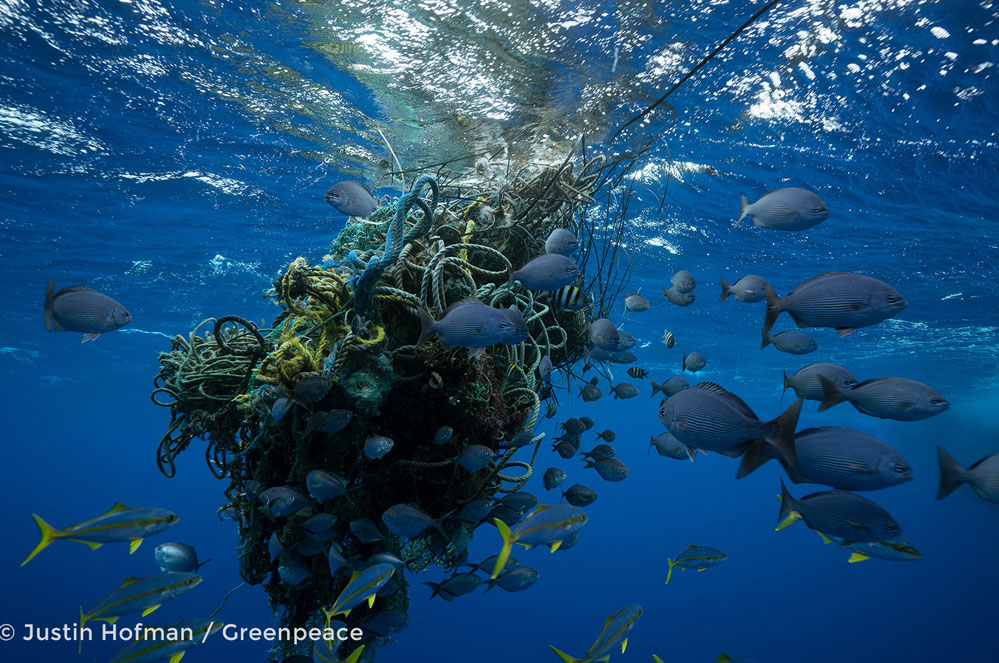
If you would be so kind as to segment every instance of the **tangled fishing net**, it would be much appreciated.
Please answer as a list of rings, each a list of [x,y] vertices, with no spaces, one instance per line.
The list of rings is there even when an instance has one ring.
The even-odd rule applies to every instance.
[[[348,571],[331,574],[325,553],[305,558],[312,578],[296,587],[280,579],[268,545],[274,534],[286,550],[303,538],[302,521],[321,510],[336,517],[336,538],[346,558],[390,551],[405,561],[406,569],[416,573],[434,565],[450,570],[460,563],[475,526],[452,517],[441,521],[446,537],[432,527],[410,541],[394,535],[382,525],[381,514],[394,504],[415,504],[435,518],[455,513],[472,500],[498,497],[521,489],[531,476],[542,436],[517,449],[506,442],[520,431],[533,431],[552,392],[538,378],[539,361],[548,353],[555,367],[568,369],[584,354],[583,331],[589,317],[601,316],[624,287],[629,263],[618,254],[630,188],[620,184],[633,159],[567,158],[560,165],[527,165],[499,176],[487,165],[453,174],[422,176],[403,197],[385,203],[366,219],[351,218],[320,263],[296,258],[268,293],[282,308],[268,330],[233,315],[206,320],[187,335],[174,337],[170,351],[161,354],[153,401],[171,410],[171,423],[156,452],[160,471],[172,478],[177,456],[200,439],[212,474],[229,482],[221,514],[238,525],[240,572],[247,583],[264,585],[282,626],[323,625],[323,608],[331,605],[351,578]],[[426,309],[438,320],[448,305],[471,296],[494,307],[518,306],[531,334],[519,345],[489,347],[482,359],[469,359],[464,349],[446,350],[437,339],[415,346],[421,330],[417,309]],[[590,311],[558,308],[551,297],[508,282],[510,273],[544,252],[544,240],[554,228],[568,228],[581,240],[580,266],[592,273],[580,285],[593,299]],[[308,472],[320,469],[347,479],[348,497],[283,517],[270,517],[255,496],[265,487],[292,486],[303,492]],[[408,610],[410,605],[404,573],[396,572],[372,610]],[[488,467],[470,474],[454,462],[464,447],[485,444],[497,453]],[[351,411],[350,423],[334,434],[316,430],[316,412]],[[377,434],[396,442],[390,454],[374,461],[361,452],[366,439]],[[382,541],[367,544],[352,534],[350,523],[363,519],[379,524]],[[304,379],[329,389],[314,400],[300,398]],[[372,660],[380,644],[378,635],[366,633],[364,660]],[[454,428],[452,440],[440,446],[432,441],[442,425]],[[348,626],[371,614],[366,603],[349,613]],[[594,203],[599,190],[608,190],[605,212]],[[280,398],[291,408],[281,417],[274,410]]]

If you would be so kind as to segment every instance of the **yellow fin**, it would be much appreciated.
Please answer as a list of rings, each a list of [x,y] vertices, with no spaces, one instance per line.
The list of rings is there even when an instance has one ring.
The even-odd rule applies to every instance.
[[[141,538],[137,538],[130,541],[129,550],[129,554],[133,554],[140,546],[144,540]]]
[[[344,659],[343,663],[356,663],[360,657],[366,645],[361,645],[353,651],[346,659]]]
[[[111,624],[115,624],[119,619],[118,615],[113,617],[109,617],[101,618],[102,617],[93,618],[97,621],[102,621]]]
[[[116,501],[113,506],[105,515],[122,511],[128,509],[128,507]]]
[[[161,604],[156,604],[145,609],[141,614],[142,618],[147,616],[158,609],[159,608]]]
[[[376,598],[376,594],[372,594],[368,599],[367,601],[369,609],[372,608],[375,602]]]
[[[828,544],[832,543],[832,540],[825,535],[825,534],[821,532],[817,532],[824,544]]]
[[[549,646],[560,658],[564,663],[579,663],[579,659],[577,659],[563,652],[551,645]]]
[[[555,542],[550,546],[550,552],[553,553],[557,551],[560,547],[564,541],[560,540]]]
[[[92,542],[74,538],[67,539],[67,540],[83,544],[91,548],[91,550],[96,550],[100,548],[104,544],[100,543]]]
[[[32,514],[36,524],[40,532],[40,541],[29,555],[21,564],[22,568],[25,565],[34,557],[59,537],[60,533],[45,522],[42,518],[35,514]]]
[[[653,655],[654,663],[664,663],[663,659],[658,656],[654,654]]]
[[[628,638],[626,638],[622,641],[621,646],[621,653],[624,654],[627,647],[628,642]]]
[[[674,560],[669,558],[667,559],[668,565],[668,572],[665,584],[669,584],[671,577],[673,568],[675,564]]]
[[[785,528],[801,519],[801,517],[799,513],[795,511],[791,511],[788,515],[775,529],[775,531],[779,531]]]
[[[870,558],[870,556],[864,554],[859,552],[853,552],[847,561],[850,563],[863,562]]]
[[[122,587],[124,587],[132,584],[141,580],[141,578],[133,577],[129,576],[131,577],[126,577],[122,584]]]
[[[168,659],[168,663],[178,663],[184,656],[186,652],[184,651],[180,651],[173,655]]]
[[[514,541],[514,537],[507,524],[498,518],[493,518],[494,523],[502,537],[503,543],[501,550],[497,556],[497,560],[491,575],[491,579],[495,579],[505,567],[510,555]]]

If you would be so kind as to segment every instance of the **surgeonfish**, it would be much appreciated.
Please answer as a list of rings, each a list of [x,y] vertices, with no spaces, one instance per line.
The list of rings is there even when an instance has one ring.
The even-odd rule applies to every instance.
[[[734,226],[739,225],[746,216],[752,216],[754,225],[778,230],[797,231],[812,227],[827,219],[830,213],[824,202],[815,194],[808,190],[796,187],[786,187],[767,192],[755,202],[750,204],[745,196],[741,196],[741,206],[740,215]]]
[[[130,541],[130,555],[141,545],[143,538],[157,534],[176,524],[179,519],[177,515],[165,509],[149,507],[128,507],[116,502],[111,510],[102,515],[62,530],[56,530],[37,515],[33,514],[41,536],[39,543],[20,566],[27,564],[31,559],[57,539],[65,539],[85,544],[95,550],[106,543]]]
[[[608,660],[612,651],[620,644],[622,655],[625,651],[627,646],[629,634],[642,613],[642,607],[637,604],[627,604],[615,613],[607,617],[601,631],[594,642],[581,658],[575,658],[550,645],[550,647],[564,663],[590,663],[594,661],[604,661]]]
[[[700,571],[719,564],[727,560],[727,555],[720,550],[708,547],[691,545],[674,558],[667,558],[668,572],[665,584],[669,583],[673,568],[678,566],[682,569],[696,569]]]
[[[83,333],[81,342],[94,341],[102,333],[111,332],[131,322],[132,318],[129,312],[117,301],[86,286],[71,286],[54,292],[54,278],[47,283],[44,306],[45,326],[47,330],[54,332],[70,331]]]

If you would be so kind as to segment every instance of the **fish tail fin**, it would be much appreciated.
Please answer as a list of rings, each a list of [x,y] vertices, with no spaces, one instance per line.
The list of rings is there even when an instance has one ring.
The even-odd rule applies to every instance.
[[[667,559],[668,566],[668,570],[667,577],[665,583],[668,585],[670,581],[673,569],[676,564],[672,558]]]
[[[686,370],[686,359],[687,355],[685,353],[682,358],[681,370],[684,371]]]
[[[774,430],[767,439],[776,449],[790,471],[796,471],[797,465],[795,450],[795,431],[803,403],[803,399],[798,398],[784,413],[771,422],[774,426]]]
[[[773,457],[770,452],[771,446],[764,440],[757,440],[750,442],[741,460],[735,479],[741,479],[750,474],[768,461]]]
[[[32,514],[36,524],[40,532],[40,541],[28,556],[21,564],[22,567],[27,564],[30,560],[47,547],[60,536],[60,532],[48,524],[39,515]]]
[[[782,478],[780,479],[781,493],[780,497],[781,507],[778,516],[778,521],[784,521],[793,514],[795,501],[793,497],[790,494]]]
[[[514,537],[508,525],[498,518],[494,518],[493,521],[498,530],[503,540],[503,545],[500,552],[497,556],[497,560],[491,575],[491,579],[495,579],[505,567],[509,559],[514,541]]]
[[[786,370],[783,370],[783,381],[782,400],[786,391],[791,385],[791,381],[786,372]]]
[[[760,349],[764,349],[773,342],[773,337],[769,335],[768,331],[764,330],[762,333],[762,339]]]
[[[870,558],[869,556],[859,552],[854,551],[850,556],[847,561],[851,563],[863,562]]]
[[[552,645],[548,645],[560,658],[564,663],[578,663],[580,659],[577,659],[561,651]]]
[[[365,645],[360,645],[345,659],[344,659],[342,663],[356,663],[360,658],[362,653],[365,648]]]
[[[44,306],[45,326],[48,331],[54,331],[54,277],[47,282]]]
[[[940,472],[940,478],[939,487],[936,499],[940,500],[946,497],[957,488],[967,481],[965,470],[942,448],[937,446],[938,461]]]
[[[766,286],[766,311],[763,329],[764,332],[769,332],[775,323],[781,311],[780,306],[781,299],[768,283]]]
[[[651,388],[652,386],[652,392],[649,398],[654,398],[656,394],[660,391],[662,386],[650,378]]]
[[[82,654],[83,628],[85,624],[88,621],[83,609],[80,605],[79,610],[80,614],[77,629],[77,634],[79,635],[78,646],[78,655]]]
[[[440,583],[428,582],[421,583],[428,586],[433,590],[430,599],[435,598],[440,592],[441,587]]]
[[[720,279],[721,289],[721,293],[719,301],[724,301],[731,293],[731,285],[723,278]]]
[[[740,201],[740,214],[734,226],[737,227],[741,222],[748,214],[749,203],[747,199],[743,194]]]
[[[684,445],[685,447],[685,451],[691,463],[695,462],[696,456],[696,449],[688,445]]]
[[[421,333],[417,343],[417,347],[421,346],[435,333],[433,327],[434,327],[435,321],[428,311],[419,307],[418,312],[421,324]]]
[[[823,392],[823,399],[818,408],[819,413],[824,411],[845,400],[848,400],[845,390],[842,389],[831,380],[823,375],[817,375],[818,379]]]
[[[196,565],[193,572],[196,573],[199,571],[202,566],[214,560],[213,559],[212,557],[201,562]]]
[[[667,288],[664,286],[662,286],[662,295],[664,298],[667,297]]]

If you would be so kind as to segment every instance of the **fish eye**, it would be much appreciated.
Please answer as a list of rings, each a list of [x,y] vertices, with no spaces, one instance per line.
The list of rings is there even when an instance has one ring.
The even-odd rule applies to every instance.
[[[819,214],[823,212],[825,210],[821,207],[814,207],[812,211],[813,211],[814,214]]]
[[[939,398],[933,398],[930,402],[934,405],[942,405],[946,403],[947,402],[943,399]]]
[[[901,464],[895,464],[894,466],[894,470],[899,473],[903,473],[907,471],[908,468],[905,465]]]
[[[893,523],[887,523],[884,525],[884,529],[888,531],[893,531],[897,529],[897,526]]]

